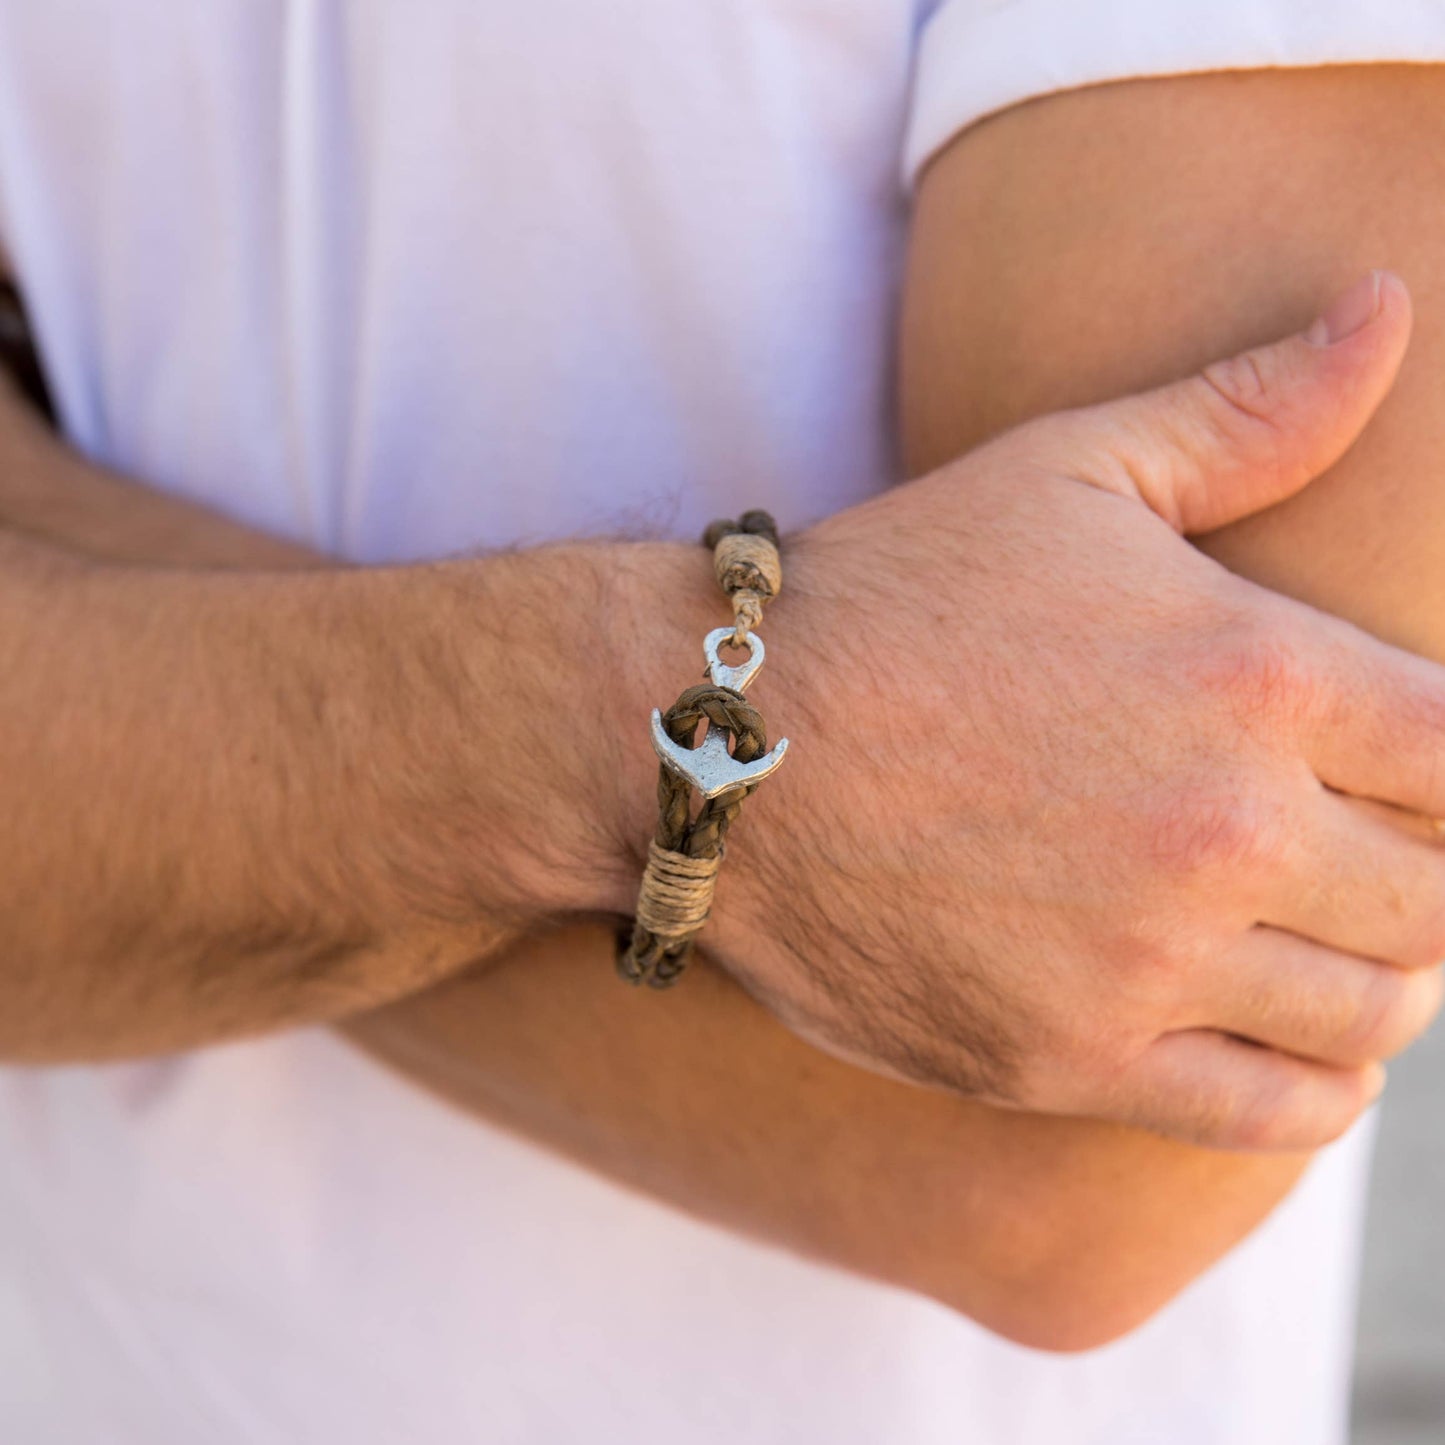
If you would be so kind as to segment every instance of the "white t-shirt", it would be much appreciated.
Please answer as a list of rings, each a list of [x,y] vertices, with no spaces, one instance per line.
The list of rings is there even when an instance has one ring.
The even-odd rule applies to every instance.
[[[708,517],[762,501],[790,528],[876,491],[895,475],[889,416],[890,339],[906,209],[897,178],[911,103],[913,162],[987,108],[1108,73],[1109,35],[1137,69],[1288,61],[1296,11],[1333,18],[1366,55],[1386,11],[1419,21],[1395,35],[1400,54],[1441,42],[1435,6],[1230,3],[1154,5],[1151,0],[952,0],[937,9],[910,86],[927,4],[885,0],[0,0],[0,234],[26,286],[69,434],[95,456],[267,528],[366,559],[407,558],[602,529],[692,536]],[[0,1439],[8,1445],[459,1445],[463,1442],[826,1445],[1324,1445],[1340,1439],[1365,1141],[1360,1132],[1327,1155],[1258,1235],[1130,1340],[1086,1358],[1050,1359],[1000,1343],[942,1308],[728,1236],[450,1111],[319,1030],[112,1069],[0,1071]]]

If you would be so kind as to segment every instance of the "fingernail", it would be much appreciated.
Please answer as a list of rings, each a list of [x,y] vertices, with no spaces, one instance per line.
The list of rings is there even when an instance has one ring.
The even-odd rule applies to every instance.
[[[1305,333],[1305,339],[1314,345],[1321,347],[1337,343],[1358,332],[1379,313],[1381,297],[1381,273],[1376,270],[1363,277],[1339,295]]]

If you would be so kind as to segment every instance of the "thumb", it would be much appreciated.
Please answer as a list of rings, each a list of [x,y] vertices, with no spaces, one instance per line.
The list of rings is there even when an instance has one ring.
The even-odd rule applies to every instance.
[[[1213,364],[1185,381],[1088,410],[1089,434],[1103,449],[1101,471],[1087,480],[1137,493],[1151,509],[1184,534],[1207,531],[1268,507],[1292,495],[1335,463],[1353,444],[1393,384],[1409,338],[1412,306],[1403,282],[1392,274],[1375,270],[1342,293],[1305,332]]]

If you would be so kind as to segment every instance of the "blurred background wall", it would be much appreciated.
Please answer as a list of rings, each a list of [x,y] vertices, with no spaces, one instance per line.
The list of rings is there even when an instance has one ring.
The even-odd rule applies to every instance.
[[[1354,1445],[1445,1445],[1445,1127],[1445,1025],[1442,1021],[1425,1041],[1390,1067],[1370,1202],[1361,1304],[1358,1364],[1356,1377]]]

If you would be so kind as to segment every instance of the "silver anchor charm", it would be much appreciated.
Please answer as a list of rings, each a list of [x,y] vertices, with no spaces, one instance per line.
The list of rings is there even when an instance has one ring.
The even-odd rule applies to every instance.
[[[741,784],[755,783],[768,776],[780,766],[788,747],[788,739],[781,739],[769,753],[750,763],[740,763],[728,752],[727,733],[710,725],[701,743],[691,750],[677,744],[666,734],[660,710],[653,709],[651,727],[653,746],[662,762],[689,782],[706,798],[710,799]]]
[[[699,746],[689,749],[674,742],[663,727],[661,710],[654,708],[651,720],[652,743],[660,760],[709,799],[737,786],[759,782],[780,767],[789,745],[786,738],[780,740],[769,753],[750,763],[741,763],[729,753],[726,732],[710,725]],[[761,638],[750,632],[746,639],[750,655],[744,664],[735,668],[722,662],[717,649],[734,634],[734,627],[721,627],[707,634],[703,646],[712,683],[742,693],[764,663],[765,651]]]

